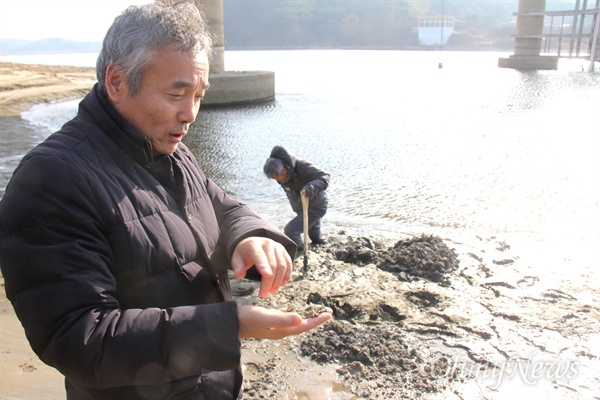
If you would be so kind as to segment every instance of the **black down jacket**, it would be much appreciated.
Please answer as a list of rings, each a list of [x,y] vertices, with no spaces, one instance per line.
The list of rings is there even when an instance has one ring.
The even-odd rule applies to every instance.
[[[5,289],[34,351],[46,363],[56,368],[66,377],[67,397],[71,399],[229,399],[238,397],[241,385],[237,308],[232,299],[227,270],[235,245],[248,236],[265,236],[283,243],[293,256],[296,246],[274,227],[227,194],[204,175],[190,151],[182,143],[173,155],[154,160],[148,140],[134,132],[96,87],[81,103],[76,117],[25,156],[15,173],[0,204],[0,265],[5,281]]]
[[[270,158],[279,158],[291,175],[289,180],[281,185],[286,193],[290,204],[294,212],[302,215],[301,191],[304,187],[310,200],[309,204],[309,208],[319,208],[326,209],[328,202],[325,191],[329,184],[330,178],[330,174],[324,172],[308,161],[298,158],[282,146],[276,146],[271,150]]]

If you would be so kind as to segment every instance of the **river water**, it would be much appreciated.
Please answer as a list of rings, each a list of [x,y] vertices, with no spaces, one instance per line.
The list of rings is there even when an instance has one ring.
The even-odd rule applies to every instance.
[[[584,61],[562,61],[557,71],[521,71],[497,68],[497,59],[509,54],[480,52],[422,52],[402,51],[296,50],[292,51],[226,51],[225,60],[226,70],[267,70],[276,72],[276,99],[272,102],[236,107],[203,109],[185,141],[191,147],[209,178],[281,228],[293,215],[281,188],[262,174],[262,166],[274,145],[283,145],[331,173],[330,208],[324,220],[325,233],[343,230],[352,235],[397,237],[419,233],[436,234],[456,242],[476,241],[478,237],[494,237],[544,259],[539,268],[597,269],[600,237],[600,73],[589,73]],[[18,160],[26,151],[75,114],[78,100],[34,107],[19,118],[2,118],[0,129],[3,144],[0,153],[0,196]],[[70,56],[65,63],[56,55],[21,60],[27,62],[94,66],[95,55]]]

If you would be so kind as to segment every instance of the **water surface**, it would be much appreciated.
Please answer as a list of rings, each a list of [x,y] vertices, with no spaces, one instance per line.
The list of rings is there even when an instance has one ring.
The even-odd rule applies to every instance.
[[[284,145],[300,157],[308,159],[331,173],[330,208],[323,224],[330,233],[342,229],[354,234],[397,236],[407,233],[436,233],[448,238],[493,236],[538,247],[544,251],[555,251],[558,243],[564,253],[587,251],[587,260],[597,260],[597,251],[588,247],[600,243],[600,129],[597,116],[600,103],[600,74],[587,72],[584,62],[562,64],[558,71],[521,71],[497,68],[498,53],[378,51],[232,51],[226,52],[226,70],[275,70],[276,99],[271,102],[245,106],[202,110],[185,141],[193,150],[205,172],[223,188],[281,227],[293,216],[282,190],[262,174],[262,166],[274,145]],[[9,174],[25,151],[75,114],[77,101],[37,106],[23,115],[25,121],[2,118],[1,183],[2,194]]]

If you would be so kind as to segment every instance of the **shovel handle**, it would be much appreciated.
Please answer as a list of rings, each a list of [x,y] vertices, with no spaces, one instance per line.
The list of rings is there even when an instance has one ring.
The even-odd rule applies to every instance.
[[[307,195],[303,192],[301,192],[301,198],[303,213],[303,227],[304,239],[303,237],[304,243],[304,268],[306,271],[308,264],[308,258],[307,254],[308,246],[308,209],[309,199]]]

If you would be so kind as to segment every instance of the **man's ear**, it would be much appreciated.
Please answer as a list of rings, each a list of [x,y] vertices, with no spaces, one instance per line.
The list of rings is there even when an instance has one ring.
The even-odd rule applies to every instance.
[[[114,64],[109,64],[106,71],[105,80],[105,85],[107,94],[110,100],[114,103],[119,103],[123,97],[128,94],[125,77],[122,74],[119,67]]]

